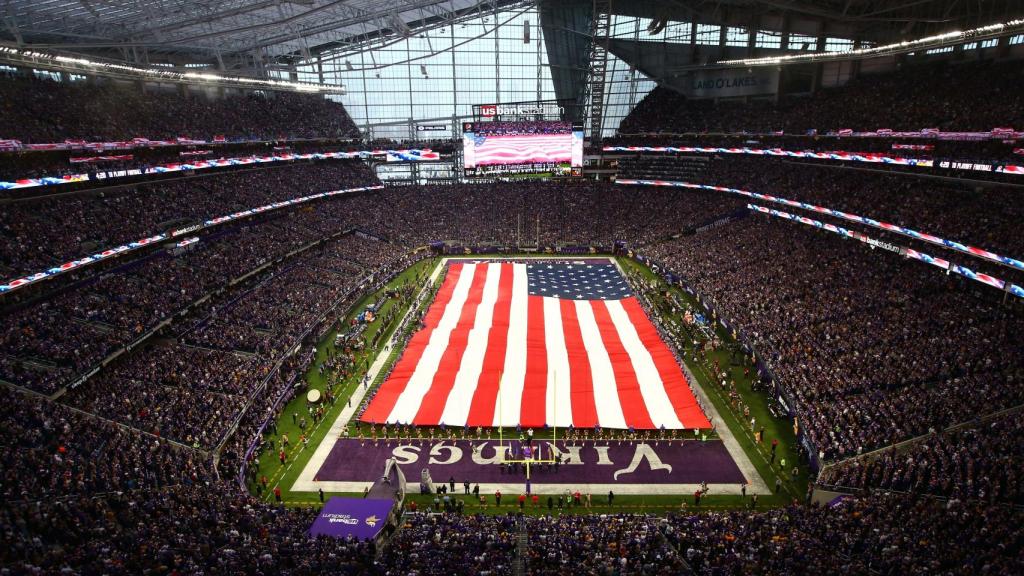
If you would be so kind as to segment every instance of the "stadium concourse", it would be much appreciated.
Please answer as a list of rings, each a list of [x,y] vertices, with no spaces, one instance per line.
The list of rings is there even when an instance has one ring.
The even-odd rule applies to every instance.
[[[1024,574],[1024,202],[1024,14],[1015,2],[730,2],[707,4],[518,1],[222,3],[214,8],[186,0],[109,3],[9,1],[0,48],[0,574],[342,574],[384,576],[838,574],[895,576]]]

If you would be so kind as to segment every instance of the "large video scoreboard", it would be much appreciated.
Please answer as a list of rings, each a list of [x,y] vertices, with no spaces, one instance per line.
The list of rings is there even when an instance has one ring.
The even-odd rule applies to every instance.
[[[480,177],[526,175],[582,176],[583,154],[583,128],[568,122],[556,121],[489,121],[489,122],[463,122],[463,139],[464,173],[466,177]]]

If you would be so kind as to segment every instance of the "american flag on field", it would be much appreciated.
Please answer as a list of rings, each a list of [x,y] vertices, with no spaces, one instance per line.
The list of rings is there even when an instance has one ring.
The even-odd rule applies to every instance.
[[[640,306],[618,269],[608,261],[593,260],[574,263],[450,263],[447,275],[425,318],[425,328],[414,335],[397,365],[362,416],[362,421],[423,425],[557,427],[658,429],[707,428],[711,426],[698,404],[679,365]]]
[[[492,136],[476,135],[474,139],[475,163],[480,165],[543,163],[566,163],[571,161],[573,136],[570,132],[562,134],[547,134]]]

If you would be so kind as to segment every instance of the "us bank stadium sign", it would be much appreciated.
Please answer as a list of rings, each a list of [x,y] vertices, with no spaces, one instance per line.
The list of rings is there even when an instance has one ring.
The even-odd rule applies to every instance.
[[[526,118],[534,118],[555,119],[562,118],[565,108],[556,101],[539,101],[531,102],[504,104],[490,104],[474,105],[474,115],[477,120],[508,120]]]

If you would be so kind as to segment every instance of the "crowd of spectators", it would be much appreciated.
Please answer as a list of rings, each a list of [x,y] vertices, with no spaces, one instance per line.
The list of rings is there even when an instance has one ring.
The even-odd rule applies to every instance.
[[[54,202],[52,198],[44,197],[6,204],[0,215],[0,271],[13,278],[15,274],[37,272],[73,259],[182,226],[283,200],[305,196],[313,193],[372,185],[378,182],[367,166],[360,161],[338,160],[280,166],[268,168],[209,173],[199,177],[188,177],[125,188],[80,194]]]
[[[216,448],[273,365],[347,294],[355,290],[366,275],[403,255],[402,249],[379,241],[346,235],[300,255],[261,277],[219,295],[194,311],[181,322],[186,327],[180,343],[147,346],[133,351],[129,356],[63,396],[61,401],[150,433],[202,449]]]
[[[107,141],[123,141],[139,138],[166,140],[182,137],[209,140],[219,135],[229,139],[267,140],[284,139],[358,137],[360,133],[342,104],[327,99],[322,95],[285,92],[226,94],[216,98],[177,90],[141,89],[135,84],[123,85],[97,78],[84,81],[58,81],[29,77],[1,76],[0,81],[0,139],[12,139],[26,143],[62,143],[66,140]]]
[[[65,183],[56,188],[40,187],[7,191],[8,196],[14,198],[105,185],[128,183],[157,177],[156,167],[177,164],[195,164],[202,161],[304,153],[366,150],[364,144],[348,142],[299,141],[286,143],[270,142],[222,143],[195,145],[153,146],[98,152],[82,149],[43,151],[0,152],[0,181],[12,182],[22,179],[84,175],[92,179],[81,183]],[[138,170],[143,174],[127,175],[127,170]],[[82,157],[94,160],[88,162],[80,161]],[[181,175],[171,172],[170,177]]]
[[[515,574],[514,564],[516,559],[516,540],[519,530],[518,520],[514,515],[494,516],[476,515],[409,513],[403,525],[391,543],[381,564],[381,571],[386,574],[415,574],[419,576],[447,576],[453,574],[467,574],[501,576]]]
[[[616,574],[627,576],[680,574],[685,566],[676,550],[665,537],[659,526],[660,520],[650,516],[631,514],[601,515],[596,521],[593,516],[577,515],[549,516],[528,520],[526,530],[530,537],[528,573],[537,575],[588,574]]]
[[[678,272],[754,339],[782,384],[793,391],[806,415],[801,424],[829,458],[847,456],[981,414],[986,405],[1009,405],[1017,399],[1012,337],[1020,320],[984,302],[966,296],[955,282],[917,263],[877,257],[862,246],[831,238],[811,241],[812,230],[758,216],[694,235],[692,229],[743,209],[746,200],[725,193],[640,188],[593,183],[557,184],[533,183],[512,188],[496,184],[396,188],[327,202],[315,213],[302,210],[241,229],[177,259],[161,255],[9,316],[0,368],[6,379],[48,392],[232,276],[223,271],[241,272],[326,235],[352,226],[383,237],[386,242],[348,236],[315,253],[260,280],[256,289],[219,297],[178,327],[184,342],[204,348],[276,358],[352,284],[353,272],[393,260],[404,250],[448,239],[469,245],[515,243],[518,229],[520,244],[534,243],[539,226],[541,245],[611,243],[619,238]],[[755,170],[763,178],[767,192],[915,225],[919,218],[946,218],[943,209],[928,210],[931,203],[981,211],[988,201],[971,198],[967,192],[938,195],[906,183],[895,201],[887,196],[899,177],[858,173],[856,186],[817,176],[814,168],[797,165],[785,171],[772,162],[732,172],[732,159],[713,162],[705,175],[713,183],[754,188],[744,175]],[[1013,210],[987,214],[987,223],[999,230],[1012,230]],[[960,335],[955,347],[933,335],[955,326]],[[984,401],[965,393],[965,382],[986,388]],[[131,411],[120,406],[105,413],[123,414]],[[947,218],[949,225],[963,227],[963,222]]]
[[[200,346],[259,354],[271,358],[276,357],[306,329],[312,320],[319,317],[343,295],[355,287],[355,283],[380,266],[400,257],[403,249],[389,243],[349,235],[331,243],[320,253],[303,258],[265,280],[255,289],[197,321],[195,330],[188,332],[184,339]],[[353,262],[362,273],[343,272],[338,270],[352,270]]]
[[[193,447],[207,449],[217,445],[233,418],[244,405],[249,393],[260,383],[271,367],[261,358],[195,348],[172,343],[165,345],[156,345],[135,351],[124,361],[69,392],[62,400],[85,411],[102,416],[152,434],[177,441]]]
[[[708,576],[724,574],[873,574],[885,576],[946,574],[955,575],[1018,573],[1023,567],[1021,532],[1015,527],[1022,519],[1022,513],[1016,508],[955,501],[942,502],[880,493],[872,497],[850,498],[825,506],[792,506],[760,513],[741,511],[726,513],[679,514],[669,516],[667,534],[695,574]]]
[[[1018,224],[1024,217],[1024,210],[1016,200],[1017,191],[1015,187],[993,183],[982,185],[948,180],[938,181],[870,171],[850,170],[835,171],[814,162],[775,162],[766,158],[726,158],[711,163],[703,176],[703,183],[727,186],[818,205],[882,221],[1019,259],[1024,256],[1024,232]],[[918,242],[906,236],[866,227],[864,231],[900,245],[909,245],[927,253],[947,257],[972,269],[993,273],[997,277],[1015,279],[1015,270],[993,265],[979,258],[964,258],[933,243]],[[843,226],[857,228],[849,221],[842,221]],[[785,206],[770,206],[792,212]]]
[[[461,139],[433,139],[398,141],[380,139],[371,141],[345,140],[317,140],[276,142],[235,142],[157,146],[148,147],[143,145],[130,149],[96,152],[83,149],[40,151],[0,152],[0,182],[13,182],[24,179],[84,175],[89,179],[79,182],[64,182],[55,188],[51,185],[0,191],[0,197],[20,198],[51,193],[85,189],[103,185],[126,184],[153,180],[157,178],[182,176],[181,172],[161,173],[156,171],[159,166],[182,164],[196,164],[202,161],[238,159],[280,155],[343,152],[360,152],[407,149],[426,149],[445,154],[461,149]],[[72,162],[80,157],[103,158],[92,162]]]
[[[378,138],[367,140],[363,142],[364,149],[373,150],[430,149],[437,152],[446,153],[450,153],[461,148],[462,142],[461,138],[442,138],[422,138],[416,139],[398,140],[386,138]]]
[[[561,184],[406,187],[326,201],[313,210],[289,210],[204,237],[196,250],[174,257],[162,251],[10,313],[3,342],[3,377],[48,393],[126,342],[241,274],[319,239],[330,239],[207,301],[175,325],[176,340],[144,344],[61,398],[62,404],[39,403],[10,413],[7,433],[37,448],[8,458],[4,496],[16,500],[61,490],[95,497],[7,509],[5,522],[19,526],[8,560],[52,567],[66,565],[101,569],[88,555],[129,522],[184,513],[172,534],[134,533],[156,552],[145,557],[126,545],[109,546],[107,572],[157,566],[213,572],[287,567],[297,573],[342,565],[367,570],[415,570],[432,550],[451,550],[437,571],[509,571],[513,520],[415,515],[376,565],[366,544],[311,541],[303,532],[313,513],[264,507],[209,481],[198,456],[218,446],[239,417],[238,431],[225,448],[228,478],[247,444],[309,359],[303,354],[276,373],[270,369],[333,304],[354,291],[366,273],[401,262],[410,248],[449,238],[470,244],[511,243],[539,230],[541,244],[628,242],[681,276],[741,330],[795,401],[799,425],[827,460],[846,457],[1020,403],[1020,319],[919,263],[880,257],[863,246],[801,226],[754,215],[694,234],[694,228],[740,210],[747,200],[718,192],[630,187],[595,183]],[[1001,509],[900,502],[886,506],[875,496],[832,509],[797,507],[777,512],[687,516],[669,521],[670,531],[643,516],[529,519],[531,572],[560,573],[569,557],[590,573],[660,573],[688,564],[699,573],[715,574],[767,564],[782,572],[804,566],[860,572],[920,573],[964,559],[959,545],[934,555],[933,547],[913,543],[889,509],[917,505],[922,517],[946,523],[934,536],[947,538],[985,518],[1000,535],[1012,519]],[[836,469],[835,483],[921,492],[956,498],[1018,502],[1016,450],[993,448],[1014,438],[1015,428],[1001,426],[928,440],[905,462],[903,453]],[[811,167],[727,169],[729,159],[712,161],[703,174],[712,183],[738,186],[917,225],[956,226],[930,205],[925,188],[898,188],[908,210],[885,196],[897,177],[865,174],[857,187],[815,177]],[[78,473],[22,478],[13,475],[64,459],[57,428],[78,434],[81,444],[63,448],[94,465]],[[990,545],[972,567],[996,573],[1021,561]],[[832,533],[844,533],[843,554],[828,554]],[[296,185],[283,177],[264,198],[292,197],[277,190]],[[212,559],[192,552],[205,547],[235,550]],[[1007,226],[1013,215],[987,213],[989,225]],[[929,201],[954,203],[957,191],[933,193]],[[258,178],[242,176],[237,195],[247,195]],[[271,534],[252,534],[257,522],[272,522]],[[968,209],[986,204],[961,192]],[[743,179],[752,170],[761,176],[760,184]],[[860,529],[864,517],[871,517],[872,533]],[[19,379],[19,371],[52,378]],[[354,228],[361,233],[331,236]]]
[[[743,573],[764,566],[780,572],[841,569],[853,573],[1007,573],[1020,569],[1019,514],[1011,509],[871,496],[824,508],[795,506],[780,511],[684,514],[664,519],[632,515],[527,518],[412,514],[381,556],[365,543],[310,539],[305,533],[315,512],[267,506],[210,479],[199,454],[217,444],[275,358],[364,272],[401,259],[404,250],[447,228],[474,242],[489,240],[486,205],[508,212],[564,214],[541,230],[548,242],[577,235],[598,239],[609,233],[594,216],[602,206],[622,216],[616,226],[647,242],[646,250],[679,271],[763,350],[777,376],[799,398],[801,428],[834,455],[852,453],[1022,400],[1013,376],[1015,322],[920,265],[877,257],[860,246],[755,216],[693,235],[671,237],[681,228],[734,210],[741,201],[714,192],[648,190],[594,185],[509,190],[491,185],[393,190],[326,203],[323,210],[298,212],[243,227],[225,236],[263,246],[257,238],[280,237],[291,247],[351,226],[394,239],[388,242],[350,233],[286,262],[267,274],[215,298],[188,317],[180,340],[144,346],[69,393],[62,402],[115,421],[111,423],[44,400],[8,399],[7,446],[28,443],[35,448],[6,454],[3,485],[8,500],[36,498],[61,490],[78,498],[9,505],[2,515],[12,542],[3,554],[5,565],[132,574],[147,570],[219,573],[348,571],[375,574],[513,573],[516,532],[529,536],[525,559],[530,573],[563,573],[570,567],[591,574],[676,573],[688,566],[699,574]],[[996,468],[1013,453],[961,464],[963,451],[1007,441],[1016,433],[1009,428],[990,440],[968,437],[962,448],[942,446],[943,474],[962,474],[935,493],[962,498],[1013,500],[1014,474]],[[286,391],[309,357],[301,354],[296,363],[275,374],[227,446],[227,478],[261,420],[274,412],[271,400]],[[870,473],[869,485],[906,489],[905,474]],[[965,332],[954,342],[935,336],[950,325]],[[453,207],[445,229],[432,207]],[[66,458],[74,463],[71,485],[59,467]],[[909,486],[920,485],[923,472],[915,471]],[[43,470],[39,477],[24,478],[25,469]],[[163,260],[162,269],[191,257]],[[130,274],[145,274],[145,263],[132,267]],[[203,247],[212,258],[218,242]],[[1001,361],[984,349],[1007,353]],[[957,489],[973,481],[974,492]]]
[[[6,544],[0,552],[0,562],[20,573],[139,574],[151,573],[204,574],[373,574],[374,547],[371,543],[308,537],[308,530],[317,512],[311,508],[287,508],[262,504],[222,483],[210,481],[158,490],[113,493],[99,497],[10,505],[2,511]]]
[[[129,491],[194,483],[207,478],[207,465],[196,453],[167,443],[154,436],[146,436],[64,406],[0,387],[0,400],[5,408],[0,419],[0,435],[3,439],[3,457],[0,461],[0,495],[6,503],[37,500],[45,498],[71,498],[120,491]]]
[[[560,121],[489,121],[474,123],[474,132],[479,135],[493,135],[497,136],[506,135],[556,134],[566,134],[572,132],[572,123]]]
[[[715,192],[576,182],[397,187],[278,211],[212,231],[182,255],[160,250],[83,273],[49,293],[5,307],[0,335],[0,379],[50,396],[165,321],[174,322],[155,338],[143,341],[55,400],[2,386],[0,507],[0,573],[370,574],[384,576],[529,573],[610,575],[661,574],[847,573],[852,575],[1011,574],[1023,572],[1020,422],[1014,414],[952,430],[946,428],[1022,403],[1023,320],[1016,311],[970,290],[969,282],[803,225],[744,213],[746,198]],[[925,439],[827,467],[823,482],[870,492],[823,506],[800,504],[768,511],[540,516],[408,513],[387,547],[308,536],[315,509],[266,505],[243,492],[235,481],[246,452],[312,361],[312,334],[388,276],[412,263],[411,249],[446,240],[465,245],[610,245],[621,240],[683,279],[750,343],[796,411],[795,426],[827,460],[842,460],[919,435]],[[378,182],[363,163],[326,161],[137,185],[129,189],[5,204],[0,217],[0,273],[12,277],[175,227],[280,200]],[[867,129],[987,130],[1022,115],[1024,77],[1018,65],[915,66],[777,104],[694,103],[658,88],[625,120],[621,130],[670,132]],[[0,79],[0,137],[32,142],[180,137],[277,138],[344,137],[359,134],[341,106],[317,96],[288,94],[229,96],[217,100],[105,83]],[[821,169],[804,163],[734,157],[689,162],[645,157],[623,160],[620,173],[733,186],[869,216],[1019,257],[1024,253],[1015,191],[998,185],[982,191],[893,175]],[[490,133],[543,132],[552,124],[487,123]],[[212,452],[222,447],[216,475]]]
[[[5,326],[0,332],[0,378],[50,395],[109,355],[185,308],[199,298],[254,269],[331,234],[337,234],[353,225],[344,210],[330,211],[296,210],[284,213],[270,213],[261,219],[226,228],[204,237],[193,249],[175,257],[165,249],[113,269],[94,274],[44,300],[10,309],[4,314]],[[231,174],[234,187],[220,184],[172,196],[182,202],[201,205],[212,200],[202,193],[217,189],[224,204],[217,210],[231,210],[242,206],[233,196],[260,202],[333,187],[337,179],[351,174],[327,164],[326,174],[318,175],[317,165],[307,166],[317,187],[293,181],[271,169],[268,175],[278,187],[263,187],[257,173]],[[85,205],[95,210],[97,224],[116,234],[131,225],[118,215],[118,202],[108,206],[102,196]],[[191,209],[166,200],[168,211]],[[265,196],[254,197],[260,189]],[[62,231],[53,227],[54,235]]]
[[[523,181],[510,184],[464,184],[453,186],[412,186],[387,189],[375,194],[353,199],[354,210],[361,215],[361,225],[377,232],[393,241],[411,246],[425,246],[434,241],[454,241],[468,246],[490,244],[527,246],[594,245],[610,246],[614,240],[628,240],[632,245],[661,240],[695,225],[699,226],[738,205],[733,199],[709,195],[696,200],[655,189],[630,189],[606,183],[589,182],[551,183]],[[389,207],[388,211],[380,210],[381,204]]]
[[[712,158],[708,156],[693,155],[679,157],[672,155],[650,154],[623,157],[617,161],[617,179],[650,179],[683,182],[705,182],[703,176]]]
[[[807,434],[825,459],[843,458],[1021,403],[1024,398],[1020,385],[1020,343],[1013,335],[1024,326],[1016,313],[964,289],[963,281],[940,274],[918,262],[871,252],[866,246],[806,226],[756,214],[695,235],[650,247],[642,251],[677,274],[742,333],[796,404],[800,430]]]
[[[886,154],[896,157],[990,163],[995,164],[1024,164],[1024,157],[1020,143],[1012,140],[995,139],[973,140],[951,140],[928,138],[861,137],[790,135],[772,135],[768,134],[744,135],[695,134],[691,135],[621,134],[602,140],[601,147],[624,147],[633,146],[666,147],[742,148],[773,150]]]
[[[1021,438],[1024,428],[1019,413],[1013,413],[990,421],[944,433],[935,433],[906,447],[891,447],[883,453],[845,461],[823,471],[819,482],[827,485],[859,489],[886,489],[960,499],[1010,503],[1016,505],[1024,505],[1024,495],[1020,483],[1024,475]]]
[[[794,161],[763,157],[717,156],[712,160],[700,163],[699,173],[687,159],[658,156],[642,156],[623,160],[624,177],[655,178],[729,187],[817,205],[905,227],[1020,259],[1024,254],[1024,231],[1019,224],[1024,218],[1024,210],[1016,199],[1018,192],[1015,187],[994,183],[982,185],[948,180],[923,179],[876,171],[840,170],[812,161]],[[913,239],[874,228],[865,228],[873,236],[887,238],[897,244],[914,243]],[[803,213],[798,209],[746,197],[744,201],[793,213]],[[921,242],[920,249],[926,252],[943,254],[942,248],[934,244]],[[966,259],[962,264],[973,269],[985,269],[984,260]],[[852,222],[843,220],[843,227],[857,227]],[[1003,278],[1007,269],[994,274]]]
[[[314,509],[276,507],[256,502],[220,483],[209,482],[161,489],[110,494],[101,497],[8,506],[3,516],[10,543],[0,554],[3,564],[27,571],[125,574],[164,572],[220,574],[319,573],[442,576],[446,574],[512,575],[521,557],[529,574],[633,575],[694,573],[698,575],[840,573],[855,575],[996,574],[1019,573],[1023,567],[1020,510],[955,501],[939,502],[889,495],[847,499],[830,506],[793,506],[774,510],[670,514],[666,517],[638,514],[533,516],[406,513],[400,528],[380,552],[369,542],[310,537],[305,533],[316,514]],[[516,548],[519,534],[527,538],[525,550]]]
[[[1019,61],[996,62],[971,60],[959,64],[945,63],[903,66],[892,72],[861,75],[842,87],[822,89],[808,96],[785,96],[777,103],[766,100],[754,100],[747,102],[700,100],[689,100],[680,93],[664,87],[654,88],[624,119],[619,128],[620,134],[651,133],[753,132],[760,133],[779,131],[802,134],[810,130],[826,133],[840,130],[871,131],[884,128],[896,131],[914,131],[931,128],[947,131],[987,131],[1012,124],[1014,119],[1024,117],[1024,73]]]

